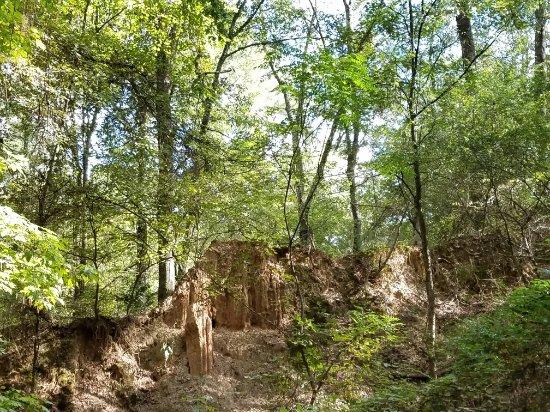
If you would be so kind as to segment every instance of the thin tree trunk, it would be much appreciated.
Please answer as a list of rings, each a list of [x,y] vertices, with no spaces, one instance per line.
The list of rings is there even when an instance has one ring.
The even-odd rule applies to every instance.
[[[349,193],[350,207],[353,223],[353,242],[352,253],[358,253],[362,250],[361,229],[361,223],[357,198],[357,188],[355,176],[358,152],[359,148],[359,136],[360,132],[358,120],[353,125],[353,136],[350,136],[349,129],[346,132],[347,165],[346,173],[349,184]]]
[[[305,172],[302,151],[302,138],[305,130],[306,116],[304,104],[305,104],[305,83],[301,80],[300,91],[297,107],[293,135],[293,145],[295,148],[294,161],[295,161],[296,191],[299,215],[299,226],[298,235],[301,245],[311,248],[314,248],[313,232],[309,222],[310,202],[305,202],[304,198],[305,194]],[[308,32],[308,37],[303,54],[306,55],[309,46],[311,31],[311,26]],[[305,65],[301,68],[305,71]]]
[[[346,129],[346,144],[347,164],[346,173],[349,185],[349,195],[350,209],[353,223],[352,234],[353,239],[352,252],[359,253],[362,249],[362,232],[358,201],[357,200],[357,186],[355,177],[359,144],[360,126],[362,111],[358,108],[352,106],[352,111],[356,111],[355,115],[358,116],[352,123],[352,135],[350,137],[349,128]],[[354,44],[351,11],[351,1],[347,0],[343,0],[346,32],[345,34],[347,53],[349,56],[356,51],[359,52],[366,44],[371,42],[371,29],[367,29],[360,40],[358,44]],[[357,97],[357,91],[355,87],[353,88],[354,101]]]
[[[38,201],[38,210],[36,222],[38,226],[46,227],[48,222],[48,216],[46,211],[47,205],[48,192],[50,191],[50,187],[54,171],[55,164],[57,160],[58,148],[56,144],[50,154],[50,158],[48,162],[48,169],[47,169],[44,183],[40,191]]]
[[[305,181],[303,159],[300,138],[300,134],[296,130],[292,135],[294,155],[293,153],[294,163],[294,176],[296,177],[295,182],[295,190],[297,201],[299,217],[298,227],[298,236],[300,244],[304,246],[313,246],[313,234],[309,222],[309,213],[310,209],[309,205],[304,203],[305,189]]]
[[[414,192],[410,191],[413,198],[414,220],[414,228],[417,233],[420,243],[421,257],[424,275],[427,301],[426,316],[426,342],[428,358],[428,372],[432,377],[436,377],[435,349],[436,331],[435,296],[433,272],[430,258],[428,236],[423,208],[423,186],[421,168],[420,138],[417,133],[417,115],[415,109],[415,104],[417,100],[416,89],[416,84],[419,59],[419,52],[421,33],[416,34],[418,41],[415,45],[414,14],[412,0],[408,0],[409,16],[409,37],[411,57],[410,65],[411,75],[407,99],[407,104],[410,139],[413,155]],[[422,26],[418,26],[418,30],[422,30]]]
[[[465,65],[471,64],[474,60],[476,55],[475,43],[474,40],[469,12],[464,5],[459,5],[459,12],[456,17],[457,31],[461,46],[462,58]]]
[[[32,391],[34,392],[36,388],[36,380],[37,376],[39,359],[40,343],[40,338],[39,334],[40,330],[40,318],[37,310],[36,314],[34,335],[33,353],[32,370],[32,374],[31,383]]]
[[[80,230],[79,261],[80,265],[86,265],[87,261],[86,252],[87,242],[86,225],[87,215],[86,194],[89,177],[89,162],[91,147],[91,139],[96,127],[99,111],[99,107],[94,107],[91,120],[87,121],[88,115],[83,111],[83,116],[81,132],[83,137],[82,156],[82,161],[80,169],[80,192],[81,199],[79,207]],[[84,292],[84,281],[79,280],[75,288],[75,298],[77,298]]]
[[[435,297],[434,276],[430,256],[428,238],[425,217],[422,204],[422,181],[419,161],[415,160],[413,164],[415,183],[414,207],[417,227],[420,244],[422,264],[424,275],[427,300],[426,327],[426,333],[428,360],[428,371],[431,377],[436,377],[435,351],[436,329]],[[414,124],[410,129],[414,135]]]
[[[309,223],[309,217],[311,208],[309,204],[304,206],[300,214],[300,218],[299,239],[301,244],[311,249],[315,248],[315,244],[312,229]]]
[[[157,203],[157,220],[159,237],[158,242],[158,270],[159,274],[158,301],[162,302],[173,292],[175,284],[175,274],[169,267],[172,263],[169,247],[169,224],[168,220],[173,207],[170,184],[172,183],[173,169],[174,140],[171,114],[170,93],[170,75],[168,57],[165,50],[161,49],[158,53],[156,59],[156,89],[155,116],[157,132],[158,158]]]
[[[324,173],[329,154],[331,152],[335,134],[337,132],[342,109],[339,109],[335,116],[328,136],[324,146],[319,160],[317,165],[316,172],[306,198],[304,199],[302,211],[299,217],[299,222],[301,222],[304,215],[308,216],[309,214],[311,203],[318,187],[322,182],[324,178]],[[313,238],[313,233],[310,229],[308,234],[309,238],[308,246],[314,247]],[[298,229],[300,229],[299,225]]]
[[[146,272],[149,266],[148,253],[148,229],[146,220],[142,217],[145,211],[141,210],[136,224],[136,253],[137,257],[136,268],[136,278],[133,287],[128,308],[130,311],[130,306],[136,303],[136,300],[140,300],[146,288],[147,283],[146,276]],[[137,146],[138,176],[138,184],[140,188],[145,186],[146,172],[146,140],[146,108],[140,105],[136,112],[137,122],[138,136],[136,136]]]
[[[96,278],[94,300],[94,310],[95,320],[99,319],[100,314],[99,301],[99,294],[100,290],[99,283],[99,276],[98,247],[98,230],[95,224],[94,217],[94,204],[92,203],[90,207],[89,219],[92,236],[93,244],[93,249],[92,260],[96,274]]]
[[[535,57],[534,61],[535,65],[534,71],[535,89],[535,94],[539,97],[548,87],[546,77],[546,72],[544,63],[545,61],[545,55],[544,44],[545,40],[544,35],[545,35],[546,15],[545,0],[541,0],[535,12],[535,26],[534,47]],[[542,107],[543,115],[546,107]]]
[[[298,239],[301,245],[313,248],[314,244],[313,232],[309,222],[310,202],[305,199],[306,194],[305,187],[305,179],[302,148],[302,140],[306,119],[304,103],[305,103],[305,84],[303,79],[300,84],[296,107],[295,110],[292,106],[292,100],[287,91],[282,90],[285,105],[285,109],[289,123],[291,127],[292,145],[292,151],[291,169],[290,174],[293,178],[298,208],[298,224],[297,229],[298,235]],[[306,40],[303,51],[305,57],[310,45],[314,18],[312,17],[307,30]],[[285,81],[280,77],[272,62],[268,61],[272,72],[280,87],[287,86]],[[304,64],[302,68],[305,72],[306,68]]]
[[[146,283],[146,272],[149,265],[149,261],[147,253],[148,237],[148,230],[146,221],[139,216],[136,227],[137,249],[137,271],[136,275],[137,285],[137,291],[142,290]]]

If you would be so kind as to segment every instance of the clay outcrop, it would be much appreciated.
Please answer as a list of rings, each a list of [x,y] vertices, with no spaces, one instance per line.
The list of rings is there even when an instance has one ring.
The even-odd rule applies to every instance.
[[[212,324],[240,330],[253,326],[264,328],[278,328],[282,323],[284,312],[284,285],[283,278],[284,268],[278,261],[276,255],[264,245],[256,243],[239,241],[214,242],[194,269],[188,272],[185,280],[178,284],[173,295],[165,301],[159,310],[159,314],[166,325],[174,329],[182,329],[190,373],[195,375],[211,373],[213,367]]]
[[[236,329],[244,329],[251,326],[256,326],[264,328],[276,328],[281,325],[284,313],[284,283],[283,278],[284,268],[277,260],[276,256],[263,244],[239,241],[215,242],[211,246],[198,266],[208,274],[213,286],[213,312],[216,325]]]
[[[208,280],[207,275],[198,269],[193,269],[188,272],[186,280],[179,283],[173,295],[164,302],[161,311],[163,320],[169,327],[182,329],[190,373],[194,375],[207,374],[212,371],[213,363],[213,354],[211,305],[207,290]]]

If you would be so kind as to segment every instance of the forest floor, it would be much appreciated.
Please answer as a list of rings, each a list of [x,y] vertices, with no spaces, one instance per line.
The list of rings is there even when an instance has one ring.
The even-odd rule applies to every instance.
[[[163,331],[154,331],[158,326],[150,325],[148,331],[153,339],[144,339],[142,334],[134,335],[131,329],[123,332],[125,345],[112,344],[99,361],[80,361],[78,375],[71,390],[71,407],[63,406],[62,374],[66,369],[48,366],[49,371],[57,371],[49,382],[44,382],[40,391],[52,393],[57,405],[55,410],[66,410],[100,412],[117,412],[128,411],[144,412],[251,411],[270,411],[288,403],[290,399],[288,377],[293,373],[289,365],[287,348],[282,330],[253,328],[234,330],[221,327],[214,329],[214,370],[210,375],[196,376],[189,373],[185,351],[175,352],[165,363],[157,358],[149,358],[146,353],[156,349],[158,336],[166,336]],[[131,356],[133,343],[139,348],[141,356]],[[140,342],[128,342],[137,337]],[[171,336],[178,342],[181,337]]]
[[[177,360],[168,367],[166,372],[149,390],[145,391],[134,409],[141,412],[203,411],[270,411],[285,403],[284,397],[278,385],[279,376],[284,373],[286,350],[284,339],[279,331],[253,328],[241,331],[216,327],[214,337],[214,373],[206,376],[192,376],[188,373],[185,359]]]
[[[168,327],[154,312],[139,317],[122,319],[77,320],[65,327],[51,325],[43,333],[41,351],[41,377],[37,392],[53,401],[55,410],[122,412],[272,411],[289,406],[303,395],[304,379],[299,379],[292,365],[285,339],[286,325],[276,329],[246,328],[240,331],[216,326],[213,331],[213,372],[203,377],[189,374],[182,329]],[[354,302],[370,303],[373,307],[398,317],[406,326],[407,335],[401,346],[387,354],[390,367],[413,376],[426,369],[421,345],[424,322],[424,305],[423,279],[418,270],[418,256],[414,249],[396,249],[383,271],[371,268],[364,262],[358,266],[358,257],[334,260],[321,253],[297,261],[297,266],[310,281],[308,294],[335,307],[353,307]],[[439,253],[439,276],[438,289],[440,293],[437,308],[440,331],[461,319],[491,309],[500,299],[505,291],[516,286],[518,277],[511,272],[503,251],[494,246],[494,239],[475,242],[457,241]],[[32,355],[32,339],[31,335],[10,353],[9,365],[0,365],[0,383],[17,387],[28,378]],[[162,350],[167,343],[174,351],[165,357]],[[380,261],[371,257],[364,257],[365,262]],[[230,246],[249,247],[245,244]]]

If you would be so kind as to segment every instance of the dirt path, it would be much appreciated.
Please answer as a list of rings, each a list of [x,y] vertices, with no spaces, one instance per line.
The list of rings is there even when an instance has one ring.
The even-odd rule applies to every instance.
[[[285,361],[285,344],[280,331],[273,330],[251,329],[243,331],[234,331],[223,328],[216,328],[214,343],[214,373],[209,376],[198,377],[189,375],[184,358],[168,367],[168,372],[164,375],[146,392],[142,394],[140,402],[133,410],[141,412],[203,411],[271,411],[285,404],[285,393],[283,377]]]

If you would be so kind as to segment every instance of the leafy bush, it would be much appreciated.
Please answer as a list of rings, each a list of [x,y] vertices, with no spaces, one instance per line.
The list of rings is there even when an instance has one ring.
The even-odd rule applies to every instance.
[[[18,412],[22,411],[29,412],[47,412],[48,410],[45,402],[33,395],[26,394],[18,390],[12,389],[0,391],[0,412]]]
[[[328,317],[325,323],[317,323],[313,319],[299,317],[295,318],[294,329],[289,344],[290,349],[293,354],[296,368],[304,372],[304,377],[310,386],[311,394],[310,402],[314,403],[321,388],[325,388],[328,393],[335,393],[347,399],[352,399],[357,393],[358,388],[362,385],[366,377],[377,364],[374,360],[375,356],[384,347],[397,339],[397,330],[399,323],[395,317],[368,312],[360,307],[350,311],[343,318]]]
[[[450,373],[419,386],[408,383],[396,385],[376,394],[359,405],[358,411],[436,411],[466,408],[470,410],[543,410],[550,395],[548,388],[550,381],[550,280],[537,280],[527,287],[520,288],[511,293],[504,304],[492,312],[463,322],[451,333],[442,346],[440,353],[445,355]]]
[[[18,294],[25,298],[38,309],[51,309],[56,303],[62,303],[62,289],[65,285],[69,286],[72,282],[65,265],[65,261],[62,252],[63,246],[54,233],[33,224],[8,207],[0,206],[0,291]]]

